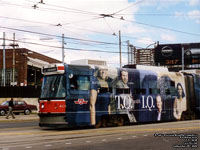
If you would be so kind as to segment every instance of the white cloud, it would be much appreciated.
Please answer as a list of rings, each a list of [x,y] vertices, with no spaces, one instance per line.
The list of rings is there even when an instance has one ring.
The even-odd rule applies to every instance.
[[[200,5],[200,1],[198,0],[189,0],[189,5],[192,6]]]
[[[174,42],[176,41],[176,36],[174,35],[165,34],[161,34],[161,39],[165,41]]]
[[[105,41],[99,35],[100,39],[92,39],[98,33],[86,31],[89,30],[106,33],[111,35],[114,31],[117,35],[119,30],[120,30],[125,34],[141,33],[146,31],[142,27],[136,26],[129,22],[123,21],[119,19],[115,19],[111,17],[106,17],[105,20],[102,18],[94,19],[101,16],[98,14],[112,14],[116,12],[121,11],[113,16],[119,18],[124,14],[134,14],[130,15],[124,16],[124,19],[129,20],[135,20],[134,15],[139,9],[139,5],[131,6],[135,2],[128,2],[128,0],[111,0],[107,1],[95,0],[90,1],[76,0],[53,0],[43,1],[47,4],[40,4],[38,0],[26,1],[28,0],[20,0],[16,1],[10,0],[2,0],[0,6],[1,12],[0,16],[4,17],[17,18],[15,21],[15,19],[6,19],[0,18],[1,26],[15,28],[37,32],[56,35],[60,36],[64,33],[66,37],[78,38],[92,40]],[[59,39],[53,36],[53,40],[43,41],[40,39],[48,38],[48,36],[42,36],[38,34],[32,34],[23,32],[19,32],[10,30],[3,30],[5,31],[9,31],[10,36],[12,39],[12,32],[16,32],[16,39],[23,39],[23,42],[34,42],[40,44],[52,45],[61,47],[61,38]],[[99,59],[100,57],[112,60],[111,62],[119,62],[114,58],[119,56],[103,53],[94,53],[75,51],[69,51],[65,50],[66,52],[66,59],[65,59],[68,63],[72,60],[77,59],[92,58]],[[28,48],[37,52],[39,52],[57,59],[61,60],[61,49],[57,49],[38,45],[34,45],[25,43],[19,43],[21,47]],[[110,37],[111,42],[115,42],[116,38]],[[66,38],[67,47],[72,47]],[[87,49],[87,46],[81,47],[78,43],[76,47],[83,48]],[[38,8],[34,9],[33,7],[36,3]],[[59,24],[59,23],[64,26],[59,27],[55,25]],[[87,29],[85,30],[77,30],[76,28]],[[22,20],[29,20],[33,22],[22,21]],[[43,24],[43,23],[48,23],[51,25]],[[16,20],[21,18],[21,21]],[[127,7],[132,6],[129,8]]]
[[[153,44],[155,42],[149,37],[145,37],[143,38],[142,38],[136,41],[137,43],[143,45],[147,45],[148,47],[149,44]]]
[[[189,19],[196,20],[194,21],[198,24],[200,24],[200,11],[198,10],[194,10],[189,12],[188,13]]]

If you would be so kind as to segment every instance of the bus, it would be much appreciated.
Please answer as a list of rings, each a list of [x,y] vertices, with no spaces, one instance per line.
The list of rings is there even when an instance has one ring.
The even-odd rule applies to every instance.
[[[44,76],[42,85],[41,94],[39,101],[39,126],[44,127],[67,127],[90,126],[98,127],[115,126],[121,126],[127,123],[132,123],[157,122],[179,120],[196,119],[200,113],[200,75],[196,73],[178,72],[170,72],[167,70],[162,70],[149,68],[143,69],[135,69],[128,66],[122,68],[118,68],[103,66],[81,65],[63,64],[52,64],[47,66],[43,67],[42,72]]]

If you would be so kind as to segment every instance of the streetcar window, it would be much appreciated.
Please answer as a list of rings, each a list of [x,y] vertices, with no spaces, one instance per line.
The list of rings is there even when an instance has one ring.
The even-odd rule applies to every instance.
[[[170,81],[171,86],[174,87],[175,87],[175,82],[174,81]]]
[[[50,76],[45,76],[43,80],[43,82],[41,94],[41,98],[65,98],[66,94],[66,81],[64,75],[54,75]]]
[[[152,94],[153,93],[153,89],[151,87],[149,90],[149,94]]]
[[[130,89],[128,88],[116,88],[116,93],[119,94],[130,94]]]
[[[167,95],[170,95],[170,89],[166,89],[165,92]]]
[[[70,89],[75,90],[89,90],[90,87],[89,76],[85,76],[75,75],[71,78],[70,79]]]
[[[146,89],[141,89],[140,93],[142,94],[146,94]]]

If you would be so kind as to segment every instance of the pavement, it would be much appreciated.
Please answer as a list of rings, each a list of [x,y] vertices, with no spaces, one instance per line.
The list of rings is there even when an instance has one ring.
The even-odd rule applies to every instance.
[[[39,117],[37,113],[32,113],[34,114],[26,115],[23,114],[15,115],[15,119],[12,118],[12,116],[9,116],[9,119],[6,119],[6,116],[0,116],[0,122],[13,122],[28,121],[39,120]]]

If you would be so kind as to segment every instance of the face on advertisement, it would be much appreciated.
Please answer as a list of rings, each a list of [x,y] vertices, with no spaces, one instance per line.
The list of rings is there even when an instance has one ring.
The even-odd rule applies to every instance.
[[[127,84],[128,80],[128,72],[126,71],[122,71],[121,74],[121,78],[124,83]]]
[[[183,90],[180,84],[176,86],[178,87],[177,88],[179,97],[182,97]]]
[[[159,94],[156,98],[156,104],[159,112],[161,112],[162,108],[162,103],[161,96]]]
[[[108,75],[108,70],[106,69],[100,69],[99,72],[99,77],[104,80],[106,80],[106,79]]]

